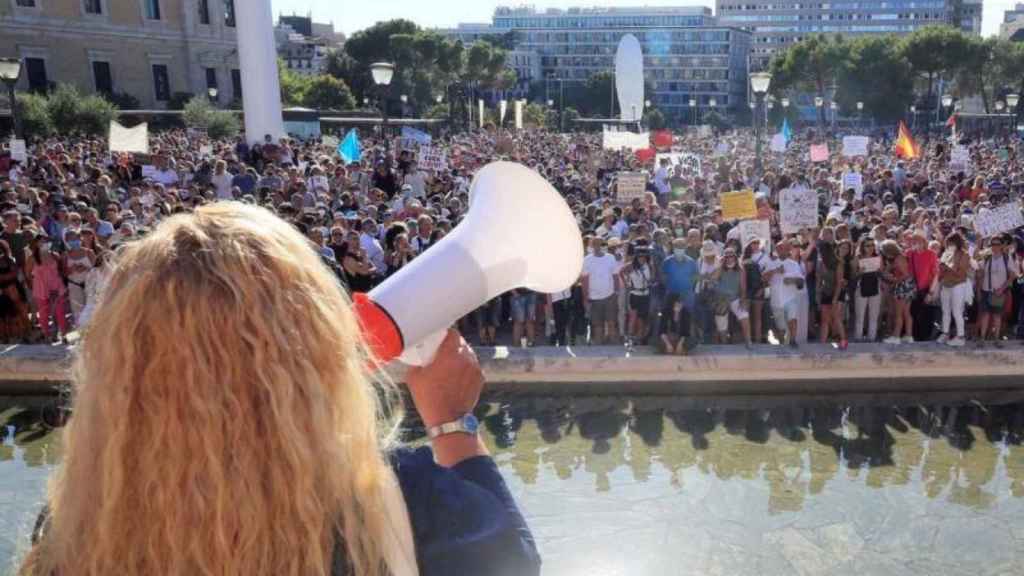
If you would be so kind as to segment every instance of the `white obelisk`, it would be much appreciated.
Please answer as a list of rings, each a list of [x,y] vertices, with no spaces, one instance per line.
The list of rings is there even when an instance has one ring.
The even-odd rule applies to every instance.
[[[271,0],[244,0],[235,2],[237,43],[243,94],[246,139],[249,144],[263,142],[265,135],[270,134],[275,141],[287,135],[284,130],[272,12]]]

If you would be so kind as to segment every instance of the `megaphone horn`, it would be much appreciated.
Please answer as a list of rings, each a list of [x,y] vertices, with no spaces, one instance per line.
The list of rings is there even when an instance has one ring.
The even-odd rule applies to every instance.
[[[470,190],[470,208],[464,220],[439,242],[367,294],[356,294],[355,306],[366,340],[378,361],[383,363],[397,358],[410,365],[424,365],[431,361],[448,328],[465,315],[503,293],[516,288],[524,288],[543,293],[553,293],[567,289],[579,278],[582,269],[583,245],[577,222],[562,196],[538,173],[522,165],[509,162],[494,162],[477,172]]]

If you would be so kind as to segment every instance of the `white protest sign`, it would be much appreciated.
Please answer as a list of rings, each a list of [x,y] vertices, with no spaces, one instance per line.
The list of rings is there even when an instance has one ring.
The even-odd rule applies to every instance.
[[[420,168],[430,171],[430,170],[437,171],[444,170],[447,164],[445,151],[441,147],[427,146],[422,146],[419,151],[418,164]]]
[[[109,130],[108,147],[111,152],[125,152],[149,154],[148,131],[148,126],[145,122],[133,128],[126,128],[111,120]]]
[[[26,162],[28,161],[26,141],[22,139],[11,139],[9,147],[11,159],[20,162]]]
[[[747,246],[752,239],[760,239],[762,247],[771,245],[770,220],[745,220],[738,224],[740,231],[742,245]]]
[[[866,273],[878,272],[881,268],[882,261],[881,257],[876,257],[872,258],[864,258],[859,260],[859,267],[861,272]]]
[[[668,161],[668,169],[670,174],[674,174],[677,166],[682,166],[682,175],[690,174],[698,176],[702,175],[702,166],[700,157],[694,154],[674,152],[672,153],[664,153],[656,155],[656,165],[660,166],[663,159]]]
[[[1015,202],[992,210],[984,211],[976,215],[974,222],[975,229],[978,235],[985,238],[1012,231],[1024,225],[1024,217],[1021,212],[1020,206]]]
[[[785,153],[787,146],[786,139],[784,135],[780,133],[773,135],[771,141],[770,148],[772,152],[781,153]]]
[[[730,149],[728,142],[719,142],[715,149],[715,156],[723,156],[729,153]]]
[[[337,137],[328,135],[322,136],[322,145],[332,151],[337,150],[340,144],[340,139]]]
[[[620,203],[627,204],[636,198],[643,198],[646,192],[647,177],[642,173],[626,172],[621,172],[617,174],[616,183],[616,198]]]
[[[780,191],[780,219],[781,231],[785,234],[794,234],[805,228],[814,228],[818,226],[819,219],[817,195],[814,190],[804,187],[793,187]]]
[[[844,191],[851,189],[855,190],[855,197],[858,199],[862,198],[863,192],[863,177],[861,173],[857,172],[848,172],[843,174],[842,185],[842,190]]]
[[[206,144],[208,145],[200,145],[200,155],[205,157],[209,157],[213,155],[214,149],[212,145]]]
[[[856,156],[867,156],[868,154],[869,137],[863,136],[847,136],[843,138],[843,156],[849,157]]]
[[[617,132],[605,131],[603,135],[603,148],[607,150],[619,150],[625,148],[633,151],[650,148],[650,136],[648,132],[638,134],[629,132]]]
[[[954,172],[970,172],[971,164],[969,150],[964,146],[958,144],[951,152],[951,156],[949,166],[950,170]]]

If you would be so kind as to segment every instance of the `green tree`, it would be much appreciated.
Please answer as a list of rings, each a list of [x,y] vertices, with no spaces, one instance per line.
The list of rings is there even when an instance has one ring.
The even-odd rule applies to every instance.
[[[645,110],[643,121],[648,128],[652,130],[661,130],[667,127],[667,122],[663,113],[659,110],[655,108]]]
[[[915,77],[923,76],[927,83],[927,103],[933,103],[934,85],[939,78],[951,78],[960,67],[960,61],[967,48],[966,36],[958,30],[945,25],[938,25],[921,28],[903,38],[898,45],[899,52],[908,62]]]
[[[54,126],[62,133],[71,133],[77,130],[77,123],[80,103],[82,96],[75,86],[68,84],[61,84],[47,96],[47,109]]]
[[[185,105],[182,111],[182,120],[188,128],[200,130],[207,130],[213,115],[214,109],[210,101],[206,97],[197,96],[189,100]]]
[[[79,102],[75,124],[76,129],[83,134],[90,136],[107,135],[111,121],[117,117],[117,108],[110,102],[99,95],[90,95]]]
[[[543,128],[549,125],[549,109],[545,106],[539,104],[531,103],[524,106],[523,115],[524,127],[535,128]]]
[[[980,96],[986,113],[991,112],[991,96],[998,87],[999,81],[999,71],[995,61],[996,38],[985,39],[972,37],[965,37],[965,48],[961,56],[956,74],[956,92],[962,97],[976,95]]]
[[[840,71],[836,98],[842,110],[856,110],[856,102],[863,102],[865,115],[887,123],[899,120],[913,101],[913,77],[910,65],[888,37],[873,36],[859,38],[849,43],[849,63]]]
[[[26,138],[46,138],[54,133],[54,126],[49,113],[47,100],[45,96],[34,93],[17,93],[17,99],[19,115]]]
[[[209,137],[215,139],[219,139],[232,138],[238,135],[240,128],[240,121],[237,115],[233,112],[226,110],[213,110],[206,129]]]
[[[350,90],[344,81],[329,75],[318,75],[308,80],[302,95],[302,105],[306,107],[321,110],[349,110],[355,107],[355,101]]]
[[[796,44],[774,58],[771,63],[772,83],[770,89],[772,93],[778,95],[790,90],[804,91],[823,97],[837,84],[839,75],[844,72],[849,65],[850,55],[850,48],[841,36],[827,37],[823,35],[814,35]]]
[[[576,108],[569,106],[564,109],[562,113],[562,125],[561,130],[571,132],[576,129],[575,124],[581,117],[580,113]]]
[[[284,61],[279,59],[278,61],[279,79],[282,103],[287,106],[301,106],[305,98],[305,94],[309,86],[309,79],[288,69]]]

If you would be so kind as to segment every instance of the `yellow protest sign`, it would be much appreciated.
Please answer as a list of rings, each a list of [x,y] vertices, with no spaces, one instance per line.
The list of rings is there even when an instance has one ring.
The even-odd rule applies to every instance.
[[[757,214],[754,191],[750,190],[726,193],[721,195],[721,202],[722,216],[724,220],[743,220],[755,218]]]

